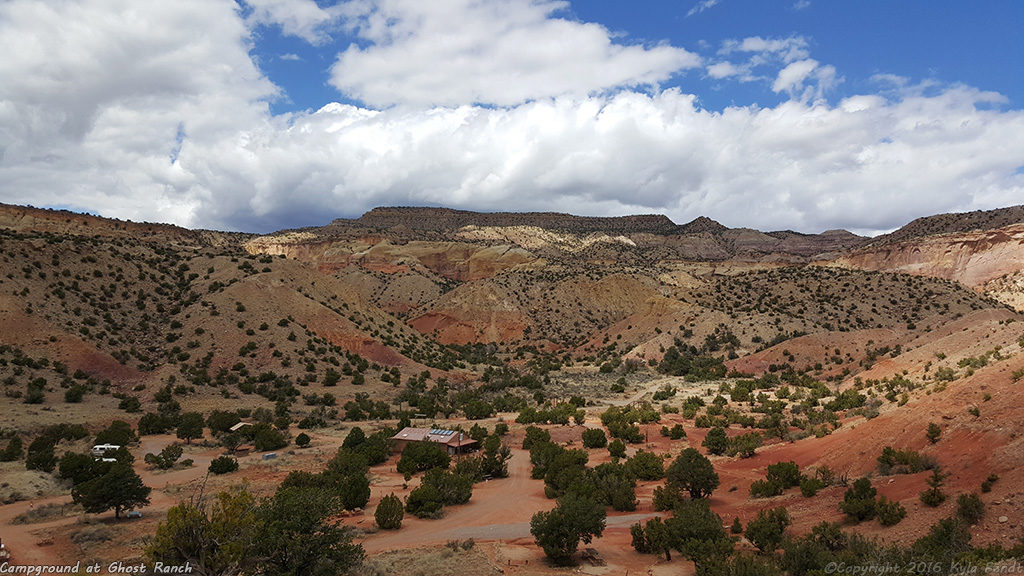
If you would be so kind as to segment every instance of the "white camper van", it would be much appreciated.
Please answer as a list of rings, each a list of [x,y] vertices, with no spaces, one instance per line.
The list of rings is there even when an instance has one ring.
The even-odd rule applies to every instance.
[[[113,459],[107,458],[103,458],[108,451],[112,451],[120,449],[122,447],[119,445],[107,444],[99,444],[93,446],[91,450],[93,457],[97,459],[102,459],[105,461],[113,461]]]

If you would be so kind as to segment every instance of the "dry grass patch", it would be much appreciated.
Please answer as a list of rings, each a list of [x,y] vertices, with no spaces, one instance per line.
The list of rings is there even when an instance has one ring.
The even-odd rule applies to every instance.
[[[485,553],[475,547],[468,550],[460,548],[454,550],[450,547],[439,547],[437,548],[422,548],[387,552],[367,558],[362,568],[357,572],[358,576],[448,576],[452,574],[463,576],[491,576],[497,572]]]
[[[34,471],[26,470],[24,462],[0,463],[0,502],[6,504],[64,493],[68,490],[53,475],[40,471]]]
[[[80,514],[82,510],[80,506],[70,503],[52,503],[36,507],[22,514],[15,516],[12,520],[11,524],[34,524]]]

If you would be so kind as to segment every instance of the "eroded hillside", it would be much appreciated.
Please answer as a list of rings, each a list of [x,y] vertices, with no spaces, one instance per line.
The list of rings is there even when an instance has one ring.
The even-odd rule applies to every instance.
[[[607,494],[608,528],[596,543],[614,571],[653,569],[658,560],[630,548],[632,522],[650,520],[670,484],[646,467],[669,462],[689,447],[708,455],[722,485],[709,500],[713,512],[746,525],[765,509],[786,506],[794,535],[806,534],[822,521],[840,522],[847,484],[864,475],[888,498],[905,508],[898,530],[875,522],[850,523],[843,528],[908,546],[955,509],[954,497],[935,507],[919,503],[931,469],[944,469],[949,495],[974,492],[989,480],[985,504],[997,509],[969,530],[977,542],[1010,546],[1024,516],[1014,491],[1024,482],[1020,404],[1013,393],[1024,374],[1024,323],[1020,322],[1024,230],[1013,210],[960,224],[953,216],[873,243],[840,230],[816,235],[731,229],[705,218],[678,227],[665,217],[585,218],[554,214],[487,214],[431,209],[377,209],[356,220],[256,237],[114,221],[62,212],[3,206],[0,217],[0,455],[15,441],[37,446],[0,464],[5,475],[0,520],[6,531],[27,497],[67,504],[73,480],[56,462],[62,452],[83,453],[91,437],[117,419],[141,435],[133,467],[157,490],[141,527],[150,533],[188,490],[237,488],[243,474],[254,490],[271,493],[282,484],[312,482],[333,454],[365,441],[367,495],[335,520],[358,529],[358,541],[381,563],[386,550],[432,554],[447,541],[476,537],[496,544],[474,561],[520,573],[511,559],[542,559],[529,534],[529,518],[577,485],[628,492],[624,498]],[[446,505],[440,519],[410,518],[398,532],[372,532],[364,513],[393,493],[407,499],[423,480],[398,473],[385,438],[409,423],[454,428],[481,441],[506,424],[510,478],[478,483],[468,504]],[[87,554],[107,558],[143,555],[143,544],[114,523],[98,545],[69,513],[45,524],[48,546],[37,546],[31,527],[13,532],[26,557],[41,562]],[[548,431],[552,443],[585,460],[556,475],[537,471],[541,457],[520,447],[529,424]],[[144,455],[171,446],[189,414],[201,415],[199,435],[183,448],[194,465],[155,471]],[[765,485],[768,466],[790,461],[823,485],[813,490]],[[242,470],[205,478],[206,468],[217,455],[236,460]],[[276,443],[231,434],[225,427],[244,419]],[[623,445],[621,456],[586,441],[597,430]],[[52,471],[38,468],[39,450],[54,450]]]

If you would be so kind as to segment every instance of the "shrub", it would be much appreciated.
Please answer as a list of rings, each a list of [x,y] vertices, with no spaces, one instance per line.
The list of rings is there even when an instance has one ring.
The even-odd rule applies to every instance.
[[[368,466],[366,458],[361,454],[341,448],[328,464],[327,468],[321,475],[327,485],[333,487],[340,499],[342,507],[348,510],[364,507],[370,496],[370,482],[367,476]]]
[[[745,532],[747,539],[763,552],[772,552],[778,548],[784,537],[786,529],[791,523],[787,510],[783,506],[769,510],[763,510],[758,513],[757,517],[749,522]]]
[[[301,447],[305,447],[309,445],[311,441],[311,439],[309,435],[305,433],[301,433],[296,436],[295,441],[296,446]]]
[[[708,451],[709,454],[716,455],[722,455],[729,449],[729,441],[725,430],[720,427],[716,427],[709,430],[702,444]]]
[[[638,522],[631,526],[630,530],[632,545],[635,551],[639,553],[649,553],[650,551],[646,535],[646,531],[643,525]]]
[[[533,446],[530,451],[530,460],[533,467],[531,475],[533,479],[541,479],[545,477],[550,468],[567,465],[576,465],[581,466],[585,465],[589,458],[588,453],[584,450],[567,450],[560,445],[549,442],[544,442]]]
[[[930,477],[926,481],[930,488],[920,494],[920,498],[921,502],[930,507],[936,507],[942,504],[946,500],[946,495],[941,491],[946,475],[936,468]]]
[[[881,525],[886,526],[894,525],[900,522],[906,515],[906,510],[899,502],[889,500],[884,496],[880,496],[876,503],[876,511],[878,519]]]
[[[128,423],[120,420],[115,420],[105,429],[96,435],[95,444],[112,444],[122,446],[129,444],[136,439],[131,427]]]
[[[175,422],[173,417],[159,413],[151,412],[143,415],[138,422],[138,433],[142,435],[163,434],[176,426]]]
[[[349,433],[345,438],[342,444],[342,448],[349,450],[357,450],[366,440],[366,436],[364,432],[360,427],[356,426],[351,429]]]
[[[276,450],[287,446],[287,441],[283,434],[279,431],[267,424],[262,423],[254,426],[254,446],[257,451],[262,452]]]
[[[768,481],[777,483],[785,489],[797,486],[800,482],[801,477],[798,466],[793,461],[787,462],[779,462],[768,465],[766,474]]]
[[[957,556],[970,550],[971,535],[968,526],[962,521],[956,517],[942,518],[931,527],[928,534],[914,542],[909,550],[918,557],[923,557],[931,559],[951,561]]]
[[[781,484],[775,481],[764,479],[753,482],[750,487],[750,495],[755,498],[767,498],[777,496],[782,494],[784,490]]]
[[[595,428],[589,428],[582,433],[582,439],[583,445],[587,448],[604,448],[607,444],[607,439],[603,430]]]
[[[376,523],[381,529],[390,530],[400,529],[404,515],[404,508],[400,499],[394,494],[390,494],[383,497],[378,505],[374,515]]]
[[[753,456],[758,448],[762,446],[763,442],[761,434],[756,432],[752,432],[735,437],[730,440],[728,452],[729,455],[738,455],[742,458],[748,458]]]
[[[63,479],[70,479],[73,485],[77,485],[89,480],[98,475],[101,468],[107,464],[96,461],[90,454],[80,454],[69,452],[65,452],[59,463],[59,477]]]
[[[239,466],[237,460],[228,456],[221,456],[212,460],[209,466],[209,472],[216,475],[219,475],[233,472],[238,470]]]
[[[825,487],[825,483],[818,477],[802,477],[800,483],[801,494],[805,497],[812,497],[816,495],[819,490]]]
[[[573,494],[569,494],[559,500],[558,505],[553,510],[537,512],[531,519],[531,533],[535,538],[536,543],[540,546],[551,561],[557,564],[568,564],[577,549],[580,542],[590,543],[595,536],[600,536],[604,531],[606,513],[604,507],[590,499]]]
[[[467,503],[472,495],[473,479],[468,476],[458,474],[439,468],[433,468],[425,473],[421,485],[430,485],[436,488],[443,505],[455,505]]]
[[[428,484],[424,484],[411,491],[406,502],[406,511],[420,518],[429,518],[438,517],[443,507],[443,503],[441,495],[435,486]]]
[[[927,437],[931,443],[936,443],[941,436],[941,429],[938,424],[934,423],[929,423],[926,432]]]
[[[675,459],[666,472],[667,483],[680,490],[688,491],[692,498],[698,499],[710,496],[719,485],[719,478],[708,458],[693,448],[687,448]]]
[[[145,455],[144,461],[148,464],[156,468],[164,470],[172,468],[184,452],[180,445],[172,444],[165,447],[158,455],[150,453]]]
[[[626,463],[626,467],[633,476],[640,480],[656,480],[661,479],[664,475],[664,461],[662,457],[650,452],[640,450],[631,458]]]
[[[118,408],[129,413],[139,412],[141,409],[141,403],[137,397],[129,395],[122,398],[119,403]]]
[[[671,549],[681,544],[670,529],[669,524],[663,522],[661,518],[656,517],[647,521],[646,525],[634,524],[631,528],[631,532],[633,547],[639,552],[643,553],[664,554],[667,562],[671,560]]]
[[[849,517],[858,521],[868,520],[874,518],[876,514],[876,503],[875,498],[877,491],[871,484],[869,478],[859,478],[846,492],[844,496],[844,500],[840,505],[840,509]]]
[[[937,507],[945,501],[946,496],[942,491],[934,489],[931,489],[921,492],[919,497],[921,502],[927,506],[932,507]]]
[[[758,498],[765,498],[780,495],[785,490],[801,483],[802,477],[796,464],[791,462],[778,462],[767,467],[766,479],[752,482],[750,489],[751,496]]]
[[[962,494],[958,497],[957,504],[957,516],[969,525],[977,524],[984,517],[985,511],[984,503],[975,492],[970,494]]]
[[[991,491],[993,485],[999,478],[997,474],[991,473],[981,485],[981,492],[987,493]]]
[[[65,391],[64,397],[66,403],[78,403],[82,402],[86,389],[84,386],[78,385],[74,385]]]
[[[23,454],[22,439],[18,436],[13,436],[8,443],[6,447],[3,451],[0,451],[0,462],[9,462],[19,460]]]
[[[621,440],[613,440],[608,446],[608,450],[613,459],[623,458],[625,455],[625,446]]]
[[[916,451],[912,450],[895,450],[890,446],[886,446],[877,460],[879,472],[884,475],[893,474],[916,473],[926,470],[937,468],[937,463],[933,458],[920,454]]]
[[[463,410],[467,419],[472,420],[479,420],[493,416],[495,411],[494,407],[489,403],[485,401],[477,399],[473,399],[464,405]]]
[[[677,487],[665,485],[667,486],[659,486],[654,489],[652,501],[655,511],[667,511],[674,510],[683,500],[682,490]]]
[[[54,446],[55,442],[51,438],[44,436],[37,438],[30,444],[26,453],[25,465],[27,470],[40,470],[46,472],[52,472],[56,466],[57,460],[54,451]]]
[[[636,482],[635,478],[624,465],[606,462],[583,474],[593,483],[596,499],[603,504],[611,507],[617,511],[631,511],[636,509],[636,501],[635,492]],[[578,485],[571,485],[566,492],[578,491],[585,494],[588,490]]]
[[[414,442],[406,445],[397,464],[397,472],[404,474],[413,474],[433,468],[448,468],[451,460],[445,448],[438,444],[431,442]]]
[[[524,441],[522,446],[524,450],[530,450],[535,445],[541,443],[550,442],[551,438],[550,434],[548,431],[535,426],[528,426],[525,431]]]

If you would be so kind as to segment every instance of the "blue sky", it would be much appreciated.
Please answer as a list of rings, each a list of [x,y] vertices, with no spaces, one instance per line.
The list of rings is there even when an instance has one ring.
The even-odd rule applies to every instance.
[[[681,224],[703,214],[729,226],[818,232],[836,227],[876,235],[924,215],[1024,204],[1024,2],[756,0],[620,1],[513,0],[193,0],[142,3],[135,0],[7,0],[0,7],[0,202],[65,207],[113,217],[260,232],[326,223],[383,205],[426,205],[490,211],[546,210],[589,215],[663,213]]]
[[[705,2],[689,1],[641,0],[637,2],[599,1],[574,2],[558,14],[562,17],[601,24],[617,35],[616,41],[626,44],[670,43],[713,59],[728,40],[752,37],[780,38],[797,37],[806,39],[811,57],[837,68],[843,80],[825,96],[831,99],[880,90],[879,75],[896,75],[914,82],[932,81],[939,85],[961,83],[1008,97],[1007,107],[1020,108],[1024,99],[1024,3],[1012,1],[973,2],[868,0],[855,2],[811,1],[720,0],[701,10]],[[329,70],[338,52],[344,51],[350,43],[365,44],[361,39],[338,28],[328,41],[315,45],[284,33],[279,25],[259,25],[254,35],[255,54],[268,77],[284,89],[286,96],[271,103],[275,113],[318,108],[331,101],[352,102],[349,96],[328,84]],[[701,105],[711,110],[754,104],[773,106],[785,99],[764,82],[739,82],[712,78],[696,70],[674,76],[660,86],[676,86],[699,95]],[[318,5],[328,7],[335,3],[329,0],[317,0]]]

